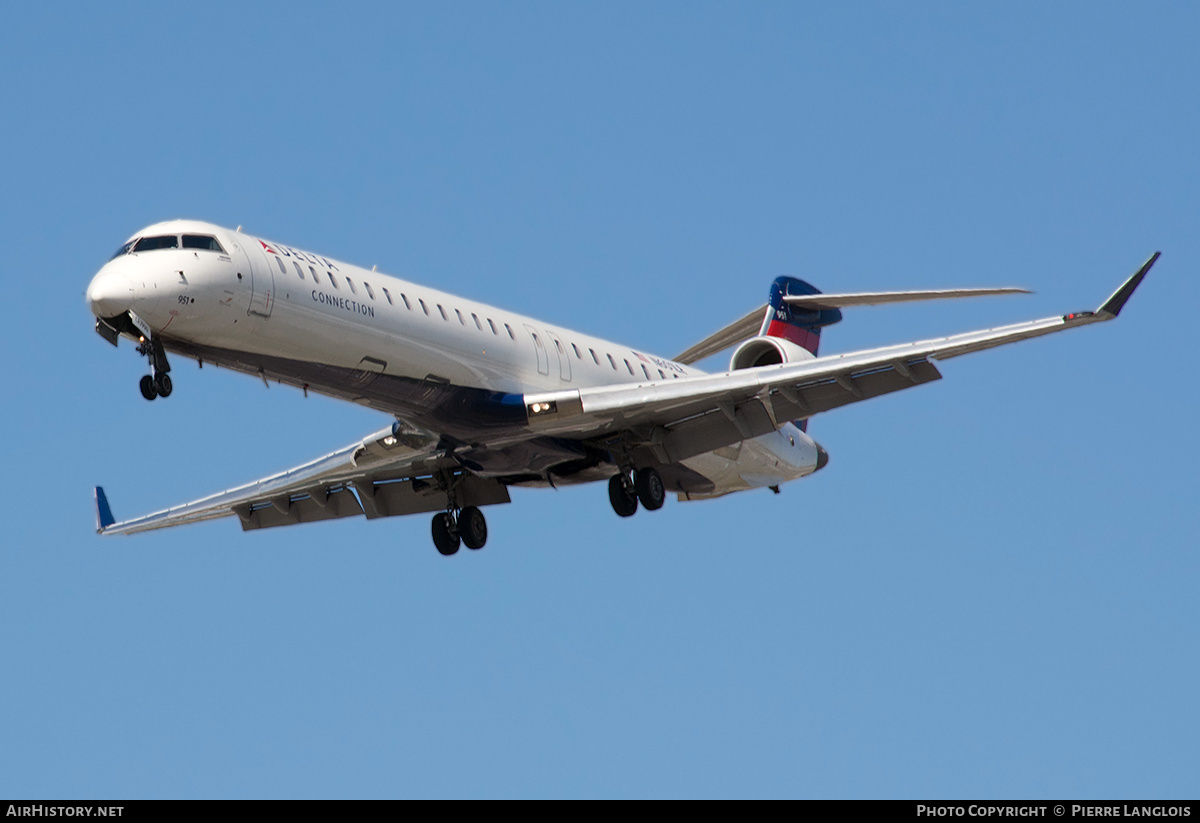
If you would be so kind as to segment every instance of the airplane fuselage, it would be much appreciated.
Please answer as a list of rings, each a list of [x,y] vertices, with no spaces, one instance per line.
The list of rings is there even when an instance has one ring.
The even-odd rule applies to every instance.
[[[658,384],[703,374],[690,366],[310,252],[197,221],[181,220],[153,225],[139,232],[97,274],[87,292],[92,311],[114,331],[140,342],[157,338],[166,351],[373,407],[445,439],[448,447],[467,451],[488,432],[510,430],[526,423],[525,395],[575,388],[621,384]],[[809,474],[818,467],[819,448],[798,426],[785,422],[775,431],[662,467],[668,488],[690,498],[777,484]],[[609,451],[560,437],[522,440],[507,450],[493,439],[484,458],[471,466],[473,473],[531,485],[599,480],[613,475],[615,455]]]

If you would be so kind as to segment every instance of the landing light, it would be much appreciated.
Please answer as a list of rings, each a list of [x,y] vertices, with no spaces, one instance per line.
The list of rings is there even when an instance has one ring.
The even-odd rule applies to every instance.
[[[397,441],[394,436],[389,435],[383,438],[382,442],[384,446],[390,447],[395,445]]]
[[[535,415],[554,411],[556,408],[556,403],[552,401],[547,402],[536,402],[529,405],[529,409],[530,413]]]

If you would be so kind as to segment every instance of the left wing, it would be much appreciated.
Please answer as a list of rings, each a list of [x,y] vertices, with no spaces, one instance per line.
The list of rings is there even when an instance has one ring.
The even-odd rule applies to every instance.
[[[446,509],[447,503],[446,484],[419,479],[425,476],[454,472],[460,468],[432,436],[393,426],[313,461],[269,477],[188,503],[127,521],[116,522],[102,487],[96,487],[97,531],[102,534],[127,534],[217,518],[236,514],[245,530],[361,515],[372,518]],[[458,506],[509,503],[506,487],[498,482],[461,474],[454,478]]]
[[[525,395],[529,426],[539,433],[582,438],[602,438],[630,430],[653,449],[658,459],[673,462],[777,429],[781,422],[808,417],[830,409],[940,378],[936,361],[1115,318],[1160,255],[1156,252],[1139,270],[1116,290],[1097,310],[1080,312],[997,328],[838,355],[667,382],[608,386]]]

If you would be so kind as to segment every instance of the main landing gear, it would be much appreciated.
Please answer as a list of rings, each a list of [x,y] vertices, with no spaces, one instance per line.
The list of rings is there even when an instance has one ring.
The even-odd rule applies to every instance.
[[[459,510],[452,510],[434,515],[432,523],[432,535],[435,546],[441,555],[450,556],[457,552],[461,543],[466,545],[468,549],[479,550],[485,545],[487,538],[487,525],[483,514],[478,507],[469,506]]]
[[[665,501],[666,489],[659,473],[654,468],[645,468],[634,471],[631,475],[625,472],[611,477],[609,483],[609,497],[614,510],[620,517],[628,517],[636,513],[639,501],[646,510],[656,510],[662,507]]]
[[[157,396],[167,397],[172,393],[173,385],[168,373],[170,369],[161,341],[156,338],[150,341],[143,342],[138,348],[139,353],[148,357],[152,373],[141,378],[139,385],[142,396],[148,400],[154,400]]]

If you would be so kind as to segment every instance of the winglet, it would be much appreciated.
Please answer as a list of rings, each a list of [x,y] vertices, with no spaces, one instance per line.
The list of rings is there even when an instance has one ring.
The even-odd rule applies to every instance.
[[[94,496],[96,511],[97,533],[102,534],[106,528],[112,525],[116,522],[102,487],[96,486],[94,490]]]
[[[1155,252],[1138,271],[1117,289],[1099,309],[1097,313],[1101,313],[1116,317],[1130,297],[1139,285],[1152,266],[1160,256],[1161,252]]]

